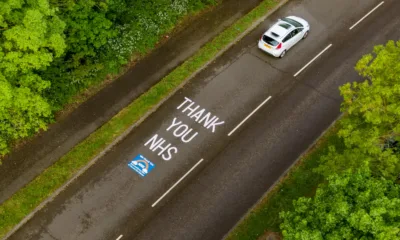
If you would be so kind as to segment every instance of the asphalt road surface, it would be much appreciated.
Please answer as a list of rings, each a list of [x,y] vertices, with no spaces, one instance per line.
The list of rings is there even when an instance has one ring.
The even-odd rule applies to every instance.
[[[299,156],[339,115],[341,98],[337,87],[348,81],[360,80],[353,68],[358,59],[364,54],[371,52],[374,45],[383,44],[392,39],[400,39],[400,2],[395,0],[384,1],[366,0],[307,0],[301,1],[291,1],[277,12],[195,78],[91,168],[14,234],[10,239],[170,239],[221,239],[241,217],[288,168]],[[308,20],[311,26],[310,36],[291,49],[283,59],[276,59],[258,51],[256,44],[262,32],[278,18],[287,15],[298,15]],[[144,177],[139,176],[132,168],[137,169]],[[379,4],[378,8],[371,12]]]

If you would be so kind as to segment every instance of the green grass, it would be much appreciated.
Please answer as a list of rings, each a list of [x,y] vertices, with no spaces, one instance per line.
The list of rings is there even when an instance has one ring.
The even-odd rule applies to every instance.
[[[226,240],[255,240],[266,232],[280,232],[279,226],[281,222],[278,214],[282,211],[292,210],[292,202],[300,197],[305,196],[309,197],[313,196],[318,185],[324,181],[322,176],[313,172],[313,169],[318,166],[320,157],[326,153],[328,145],[334,145],[338,151],[344,149],[344,144],[337,135],[337,127],[334,126],[320,138],[316,144],[300,160],[281,181],[277,186],[272,189],[267,195],[237,226],[228,236]]]
[[[264,0],[261,4],[224,31],[198,51],[195,55],[178,67],[149,90],[138,98],[95,132],[37,177],[0,206],[0,238],[4,236],[9,231],[33,210],[43,201],[51,195],[91,160],[135,122],[137,121],[147,112],[175,89],[196,71],[213,58],[230,43],[236,40],[237,37],[280,2],[280,0]]]

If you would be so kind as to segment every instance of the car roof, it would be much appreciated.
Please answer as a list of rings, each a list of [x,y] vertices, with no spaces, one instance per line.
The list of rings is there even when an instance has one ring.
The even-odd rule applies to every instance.
[[[269,29],[264,33],[267,35],[275,39],[281,39],[287,35],[287,33],[294,29],[295,27],[289,23],[284,21],[279,20],[277,23],[276,23]]]

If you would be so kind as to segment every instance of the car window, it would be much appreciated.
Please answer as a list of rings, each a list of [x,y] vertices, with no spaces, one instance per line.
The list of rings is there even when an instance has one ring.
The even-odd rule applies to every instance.
[[[279,42],[272,38],[266,35],[263,35],[263,41],[270,45],[275,46],[276,46],[280,43]]]
[[[298,35],[296,34],[301,33],[301,29],[296,29],[295,32],[294,36],[295,35]]]
[[[296,21],[292,19],[288,18],[283,18],[282,20],[286,22],[291,24],[296,27],[303,27],[303,25]]]
[[[272,35],[275,37],[279,38],[279,35],[277,33],[271,32],[271,36]]]
[[[292,34],[290,33],[281,41],[285,42],[292,38]]]
[[[279,25],[281,27],[286,28],[284,29],[288,29],[292,26],[289,24],[281,22]]]

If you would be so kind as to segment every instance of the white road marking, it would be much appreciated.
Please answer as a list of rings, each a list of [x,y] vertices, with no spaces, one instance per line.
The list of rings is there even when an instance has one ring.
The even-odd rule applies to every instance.
[[[230,136],[246,121],[260,108],[268,101],[270,100],[272,96],[270,96],[265,100],[254,110],[241,122],[227,135]]]
[[[119,240],[122,239],[123,235],[121,235],[115,240]]]
[[[384,1],[383,1],[379,4],[373,9],[362,18],[352,26],[348,29],[351,30],[356,26],[367,17],[374,11],[378,8],[383,4],[384,4]]]
[[[316,56],[310,61],[302,68],[295,74],[294,73],[294,77],[296,77],[298,75],[306,68],[321,55],[326,51],[333,45],[331,44],[329,45]]]
[[[205,159],[201,159],[184,175],[171,187],[155,202],[152,205],[152,207],[156,206],[156,204],[158,204],[170,191],[174,188],[188,175]]]

